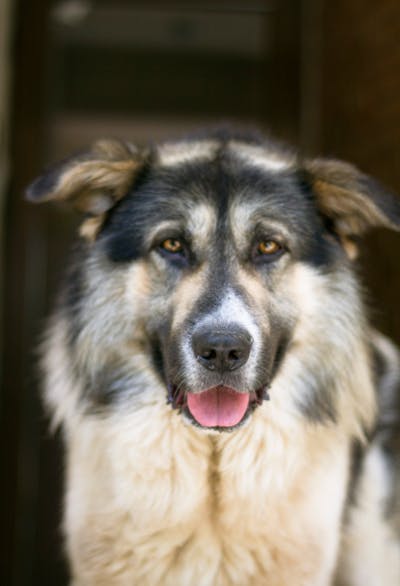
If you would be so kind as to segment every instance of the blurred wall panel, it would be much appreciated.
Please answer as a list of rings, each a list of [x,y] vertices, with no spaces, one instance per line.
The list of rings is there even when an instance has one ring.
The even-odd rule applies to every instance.
[[[367,173],[374,175],[400,195],[400,3],[396,0],[387,0],[380,2],[357,0],[336,0],[336,2],[325,2],[323,26],[324,30],[322,72],[322,126],[320,136],[323,152],[355,162]],[[400,343],[400,235],[385,231],[374,233],[366,239],[362,260],[367,282],[372,294],[371,302],[373,318],[378,325]]]
[[[55,157],[61,152],[80,147],[94,138],[109,133],[140,142],[157,140],[205,126],[228,121],[268,128],[290,139],[297,141],[299,80],[299,0],[283,0],[278,3],[272,0],[257,0],[185,2],[174,1],[156,2],[86,2],[88,9],[72,22],[66,9],[71,3],[66,0],[55,3],[51,14],[52,50],[50,64],[49,106],[51,115],[49,122],[48,159]]]
[[[2,390],[0,440],[2,451],[2,481],[0,486],[3,517],[1,525],[1,583],[12,586],[29,586],[35,584],[65,584],[65,575],[60,548],[58,511],[60,506],[58,487],[62,479],[56,467],[60,459],[55,442],[48,442],[47,424],[41,412],[37,382],[36,351],[48,296],[48,228],[51,224],[49,210],[27,206],[23,199],[24,189],[43,163],[45,134],[48,39],[48,17],[50,0],[32,1],[21,0],[13,3],[14,14],[11,57],[13,64],[9,122],[11,163],[6,201],[4,207],[5,249],[3,307],[4,320]]]
[[[3,300],[4,274],[4,234],[5,222],[4,211],[7,193],[9,170],[9,127],[10,107],[9,98],[11,67],[11,33],[12,27],[11,0],[4,0],[0,5],[0,321],[1,333],[3,329],[4,309]],[[0,582],[5,583],[6,573],[6,559],[2,556],[7,556],[10,552],[8,540],[2,539],[1,549],[2,553],[0,560]],[[1,507],[1,526],[6,526],[9,530],[11,518],[7,513],[8,506],[4,503]],[[3,373],[4,367],[3,349],[5,342],[2,335],[0,341],[0,373]],[[5,449],[3,445],[0,452],[1,470],[4,474],[6,468]],[[6,405],[2,392],[0,398],[0,414],[4,412]]]

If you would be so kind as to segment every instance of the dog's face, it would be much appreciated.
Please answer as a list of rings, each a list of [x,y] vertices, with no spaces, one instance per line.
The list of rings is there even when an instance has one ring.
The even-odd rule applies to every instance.
[[[344,254],[336,239],[326,229],[313,204],[311,195],[294,169],[288,169],[266,159],[264,168],[250,165],[240,157],[240,149],[232,147],[222,156],[204,160],[195,158],[187,162],[153,166],[143,173],[135,188],[112,213],[99,235],[98,243],[112,264],[142,262],[148,287],[148,306],[150,310],[145,326],[160,373],[166,385],[172,405],[180,408],[198,424],[207,427],[231,428],[240,424],[263,399],[290,341],[297,317],[293,301],[297,265],[303,263],[322,268]]]
[[[162,382],[166,400],[194,425],[208,429],[231,430],[243,424],[265,399],[286,357],[298,343],[300,322],[304,338],[307,319],[312,319],[313,294],[326,295],[325,316],[332,312],[328,296],[335,295],[335,282],[346,282],[349,296],[355,292],[348,260],[354,253],[353,239],[370,224],[390,225],[398,212],[395,200],[386,194],[379,199],[361,174],[343,163],[307,162],[301,164],[294,155],[269,144],[216,138],[161,145],[145,156],[116,143],[105,143],[96,157],[91,154],[67,162],[31,187],[31,199],[55,198],[72,199],[92,217],[83,224],[84,260],[74,272],[73,299],[65,305],[74,308],[71,339],[86,357],[89,337],[101,349],[97,367],[90,361],[89,386],[108,387],[104,394],[117,395],[141,380],[137,358],[140,354],[141,369],[155,373]],[[345,298],[336,307],[345,311]]]

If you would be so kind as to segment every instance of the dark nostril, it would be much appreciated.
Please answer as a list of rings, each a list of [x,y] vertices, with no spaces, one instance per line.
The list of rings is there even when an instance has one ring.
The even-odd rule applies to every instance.
[[[197,360],[205,367],[209,370],[217,370],[221,372],[234,370],[239,368],[247,362],[250,352],[252,344],[252,339],[247,331],[235,328],[228,331],[218,331],[202,330],[194,334],[192,341],[193,350]]]
[[[240,356],[240,351],[236,350],[231,350],[228,355],[228,358],[231,360],[236,361],[234,360],[239,360]]]

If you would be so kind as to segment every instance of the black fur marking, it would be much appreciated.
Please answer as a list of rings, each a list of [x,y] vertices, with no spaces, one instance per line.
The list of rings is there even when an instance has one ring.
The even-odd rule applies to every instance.
[[[318,208],[318,203],[312,190],[312,186],[306,179],[302,171],[296,173],[299,189],[304,199],[312,209],[314,213],[309,216],[310,237],[306,253],[301,259],[305,262],[318,269],[322,269],[330,266],[337,261],[346,262],[347,257],[343,249],[332,219],[323,215]]]
[[[322,381],[317,377],[307,382],[307,394],[303,397],[299,398],[297,402],[299,408],[304,417],[311,422],[317,424],[326,424],[331,423],[335,424],[337,421],[337,413],[334,393],[329,390],[334,387],[332,381]]]
[[[165,375],[163,354],[161,348],[159,340],[153,337],[150,344],[151,355],[152,361],[155,371],[163,383],[165,382]]]
[[[99,239],[103,244],[106,250],[107,255],[111,261],[118,263],[132,262],[139,259],[144,253],[143,244],[144,232],[148,223],[148,219],[156,208],[157,200],[157,186],[154,186],[154,192],[153,197],[146,197],[146,184],[148,173],[148,168],[144,167],[137,177],[135,183],[135,188],[131,191],[110,210],[100,232]]]
[[[354,440],[351,446],[351,450],[349,462],[350,467],[347,488],[347,493],[343,513],[343,522],[346,523],[349,521],[349,512],[357,503],[357,492],[361,475],[361,473],[367,448],[358,440]]]
[[[287,349],[290,343],[290,338],[289,334],[285,332],[285,333],[281,335],[279,343],[276,350],[271,371],[271,375],[270,380],[272,381],[275,377],[280,369],[281,365],[284,360]]]
[[[338,247],[334,247],[331,243],[327,242],[322,233],[317,233],[314,241],[314,245],[310,249],[307,255],[305,256],[304,261],[308,264],[318,269],[322,269],[327,268],[332,265],[332,263],[338,256]]]
[[[113,405],[120,400],[135,395],[142,393],[135,391],[135,384],[136,380],[132,374],[127,372],[119,364],[103,366],[94,376],[89,378],[87,382],[86,392],[85,394],[90,404],[90,410],[95,409],[99,409]]]

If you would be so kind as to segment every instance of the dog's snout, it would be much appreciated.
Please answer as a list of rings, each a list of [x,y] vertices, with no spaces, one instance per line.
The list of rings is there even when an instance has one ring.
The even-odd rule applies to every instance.
[[[197,360],[208,370],[223,372],[236,370],[246,363],[248,359],[253,341],[251,336],[246,331],[237,329],[232,331],[215,331],[207,329],[194,334],[192,341],[193,350]]]

